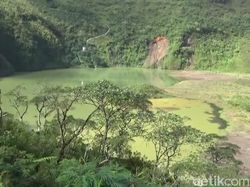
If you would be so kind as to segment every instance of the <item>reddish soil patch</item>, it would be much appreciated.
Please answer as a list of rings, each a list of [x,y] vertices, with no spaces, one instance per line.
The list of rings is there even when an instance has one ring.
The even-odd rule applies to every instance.
[[[169,47],[169,40],[165,37],[158,37],[153,40],[149,46],[149,53],[147,59],[145,60],[144,67],[151,67],[155,66],[156,67],[158,66],[160,61],[166,56],[167,56]]]

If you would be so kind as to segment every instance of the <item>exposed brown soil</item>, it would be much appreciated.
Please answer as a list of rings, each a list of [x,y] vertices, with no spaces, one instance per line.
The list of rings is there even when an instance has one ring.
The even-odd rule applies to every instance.
[[[156,37],[153,42],[150,43],[149,48],[149,53],[147,58],[144,63],[144,67],[156,67],[158,66],[160,61],[166,56],[167,56],[169,47],[169,40],[165,37]]]
[[[238,145],[240,147],[240,151],[238,155],[237,154],[237,159],[241,160],[243,163],[243,172],[249,174],[250,172],[250,135],[245,133],[246,132],[239,132],[237,133],[233,133],[228,136],[228,141],[231,143]]]

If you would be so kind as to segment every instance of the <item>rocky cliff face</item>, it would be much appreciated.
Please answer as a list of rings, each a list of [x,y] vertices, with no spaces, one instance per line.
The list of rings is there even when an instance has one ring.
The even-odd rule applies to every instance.
[[[168,55],[169,47],[169,40],[165,37],[156,37],[153,42],[150,43],[149,48],[149,53],[147,58],[144,63],[144,67],[158,67],[163,59]]]

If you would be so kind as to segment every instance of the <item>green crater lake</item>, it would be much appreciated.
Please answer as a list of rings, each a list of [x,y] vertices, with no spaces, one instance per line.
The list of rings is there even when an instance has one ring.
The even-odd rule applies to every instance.
[[[36,95],[43,86],[79,86],[89,82],[101,80],[108,80],[120,86],[152,85],[163,89],[173,85],[178,81],[168,75],[168,72],[164,70],[157,70],[137,68],[122,68],[88,69],[80,69],[73,68],[69,69],[53,70],[20,74],[0,79],[0,87],[3,93],[4,94],[19,85],[26,87],[25,94],[31,98]],[[207,133],[214,133],[220,135],[225,135],[228,123],[223,118],[223,110],[217,107],[213,104],[206,103],[202,101],[179,98],[163,98],[161,99],[151,99],[154,108],[170,111],[186,118],[186,124],[196,128]],[[154,159],[153,149],[153,145],[142,137],[138,137],[132,144],[133,150],[141,153],[150,159]],[[80,107],[76,107],[74,114],[78,117],[83,117],[93,109],[88,106],[82,106]],[[36,111],[34,106],[30,106],[27,115],[24,120],[28,121],[33,124],[35,124]],[[3,98],[4,110],[14,114],[14,111],[9,104],[9,100],[5,94]],[[191,150],[189,146],[182,148]]]

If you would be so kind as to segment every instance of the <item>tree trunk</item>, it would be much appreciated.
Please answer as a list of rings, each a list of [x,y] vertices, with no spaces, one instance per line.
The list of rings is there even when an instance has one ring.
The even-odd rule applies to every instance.
[[[3,127],[3,111],[1,107],[0,108],[0,131]]]
[[[108,122],[106,122],[105,129],[103,137],[102,146],[101,152],[102,156],[105,156],[103,157],[108,158],[108,155],[107,150],[105,150],[107,146],[108,136],[109,127]]]
[[[41,122],[41,113],[42,112],[38,111],[38,117],[37,124],[38,130],[41,130],[41,125],[42,127]]]
[[[66,145],[64,143],[61,147],[58,157],[57,163],[59,164],[64,158],[65,154]]]
[[[171,159],[168,155],[167,157],[167,163],[166,168],[169,169],[170,163],[170,159]]]

